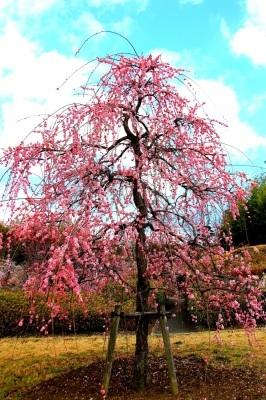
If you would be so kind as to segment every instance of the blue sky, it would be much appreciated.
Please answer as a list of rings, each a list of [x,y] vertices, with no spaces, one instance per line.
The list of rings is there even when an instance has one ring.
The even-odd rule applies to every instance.
[[[127,43],[119,37],[105,34],[89,40],[77,57],[74,56],[77,49],[88,36],[101,30],[113,30],[126,36],[134,45],[139,53],[160,53],[165,60],[188,70],[200,100],[205,100],[208,113],[229,124],[229,129],[221,131],[221,140],[231,146],[237,147],[240,151],[227,146],[232,162],[239,165],[250,164],[244,169],[254,174],[260,174],[266,166],[266,122],[266,0],[261,0],[1,0],[0,7],[0,147],[18,143],[41,117],[23,118],[28,116],[53,111],[73,98],[73,89],[83,83],[86,71],[75,75],[59,92],[55,90],[71,72],[90,59],[110,53],[132,51]]]

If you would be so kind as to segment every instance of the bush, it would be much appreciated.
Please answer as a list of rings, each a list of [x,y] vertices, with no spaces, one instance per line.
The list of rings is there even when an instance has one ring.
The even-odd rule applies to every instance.
[[[25,297],[21,291],[12,291],[0,290],[0,337],[7,336],[15,336],[13,335],[23,334],[25,330],[25,326],[22,328],[18,326],[19,321],[24,318],[28,317],[29,305]]]
[[[42,299],[37,300],[36,310],[37,312],[36,318],[34,318],[30,322],[30,313],[29,315],[30,306],[28,301],[22,290],[13,291],[9,290],[0,290],[0,337],[28,335],[39,335],[41,329],[50,318],[49,311],[44,305]],[[94,309],[90,314],[85,315],[77,304],[76,304],[71,308],[68,319],[61,319],[57,318],[52,321],[48,328],[49,333],[58,334],[66,333],[67,334],[80,333],[89,334],[97,332],[104,332],[106,324],[108,321],[109,315],[100,313]],[[19,326],[20,320],[23,320],[23,325]]]

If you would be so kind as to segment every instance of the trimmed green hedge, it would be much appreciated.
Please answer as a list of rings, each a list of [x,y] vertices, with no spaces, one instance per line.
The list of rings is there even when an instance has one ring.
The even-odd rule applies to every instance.
[[[84,313],[80,306],[69,297],[69,302],[66,306],[69,316],[67,319],[54,319],[48,327],[48,333],[59,334],[71,334],[75,333],[80,334],[88,334],[104,332],[110,320],[110,314],[117,302],[123,304],[123,311],[132,311],[134,308],[134,298],[130,295],[118,284],[108,284],[100,294],[92,294],[88,295],[84,294],[84,300],[87,305],[88,314],[84,316]],[[29,313],[30,305],[23,291],[21,290],[0,289],[0,337],[23,335],[39,335],[41,329],[50,318],[49,311],[45,304],[45,300],[40,298],[36,300],[36,312],[38,319],[34,318],[31,322]],[[132,323],[123,324],[121,320],[121,329],[133,330],[134,327]],[[20,319],[24,321],[23,325],[19,326]]]
[[[85,315],[77,304],[68,307],[70,311],[68,319],[54,319],[48,328],[48,333],[59,334],[91,334],[104,332],[110,321],[110,314],[114,307],[114,302],[119,302],[123,303],[123,311],[133,311],[133,298],[122,298],[112,287],[108,287],[101,295],[94,294],[87,298],[89,314]],[[25,294],[22,290],[2,290],[0,292],[0,337],[12,336],[35,335],[43,334],[39,331],[46,322],[50,319],[49,310],[45,307],[44,302],[40,299],[36,301],[38,318],[30,322],[29,310],[30,306]],[[135,320],[120,320],[120,330],[135,331]],[[194,310],[190,310],[197,315],[199,324],[207,326],[206,317],[206,312],[203,310]],[[210,324],[212,328],[218,316],[211,312],[210,319]],[[184,304],[184,311],[186,311],[187,318],[189,319],[189,311],[192,304]],[[24,323],[20,328],[19,324],[20,319],[24,319]]]
[[[0,337],[7,336],[11,336],[19,334],[23,330],[17,325],[21,318],[25,317],[28,312],[29,306],[24,296],[20,292],[1,290],[0,293]]]
[[[44,324],[44,322],[49,320],[49,312],[43,305],[41,301],[38,305],[37,302],[38,318],[34,318],[32,322],[30,322],[29,308],[29,303],[24,295],[23,291],[0,290],[0,337],[28,335],[36,335],[40,334],[40,330]],[[60,334],[86,333],[87,334],[98,332],[104,332],[106,324],[109,318],[109,313],[105,315],[94,311],[86,316],[77,306],[74,313],[71,312],[68,319],[54,319],[48,330],[49,333]],[[24,320],[23,325],[19,327],[19,321],[23,319]]]

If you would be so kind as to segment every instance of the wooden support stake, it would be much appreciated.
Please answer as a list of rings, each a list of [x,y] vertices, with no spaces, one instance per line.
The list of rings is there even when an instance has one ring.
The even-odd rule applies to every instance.
[[[171,350],[171,346],[169,334],[169,330],[167,324],[167,319],[165,309],[165,305],[161,304],[160,307],[160,325],[164,343],[165,352],[167,363],[169,376],[170,386],[173,394],[176,395],[178,394],[178,388],[175,369],[173,355]]]
[[[119,327],[121,305],[116,305],[115,308],[114,312],[111,318],[110,336],[109,338],[107,354],[103,380],[103,388],[105,391],[105,395],[107,395],[110,381],[112,367],[114,350],[115,348],[116,340]]]

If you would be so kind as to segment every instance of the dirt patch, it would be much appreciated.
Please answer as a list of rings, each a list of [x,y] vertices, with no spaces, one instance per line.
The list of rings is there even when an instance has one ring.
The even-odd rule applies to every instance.
[[[266,400],[266,372],[248,368],[233,368],[225,364],[215,366],[207,365],[202,359],[192,355],[184,358],[175,357],[175,362],[180,393],[178,400]],[[43,382],[23,395],[23,400],[94,400],[101,398],[99,393],[104,366],[104,362],[97,362],[61,375],[53,379]],[[138,395],[134,390],[132,381],[133,359],[129,358],[114,360],[109,397],[111,399],[166,399],[173,399],[170,394],[166,364],[164,358],[151,356],[149,360],[149,371],[150,375],[149,384],[146,392]],[[13,399],[9,395],[7,399]]]

